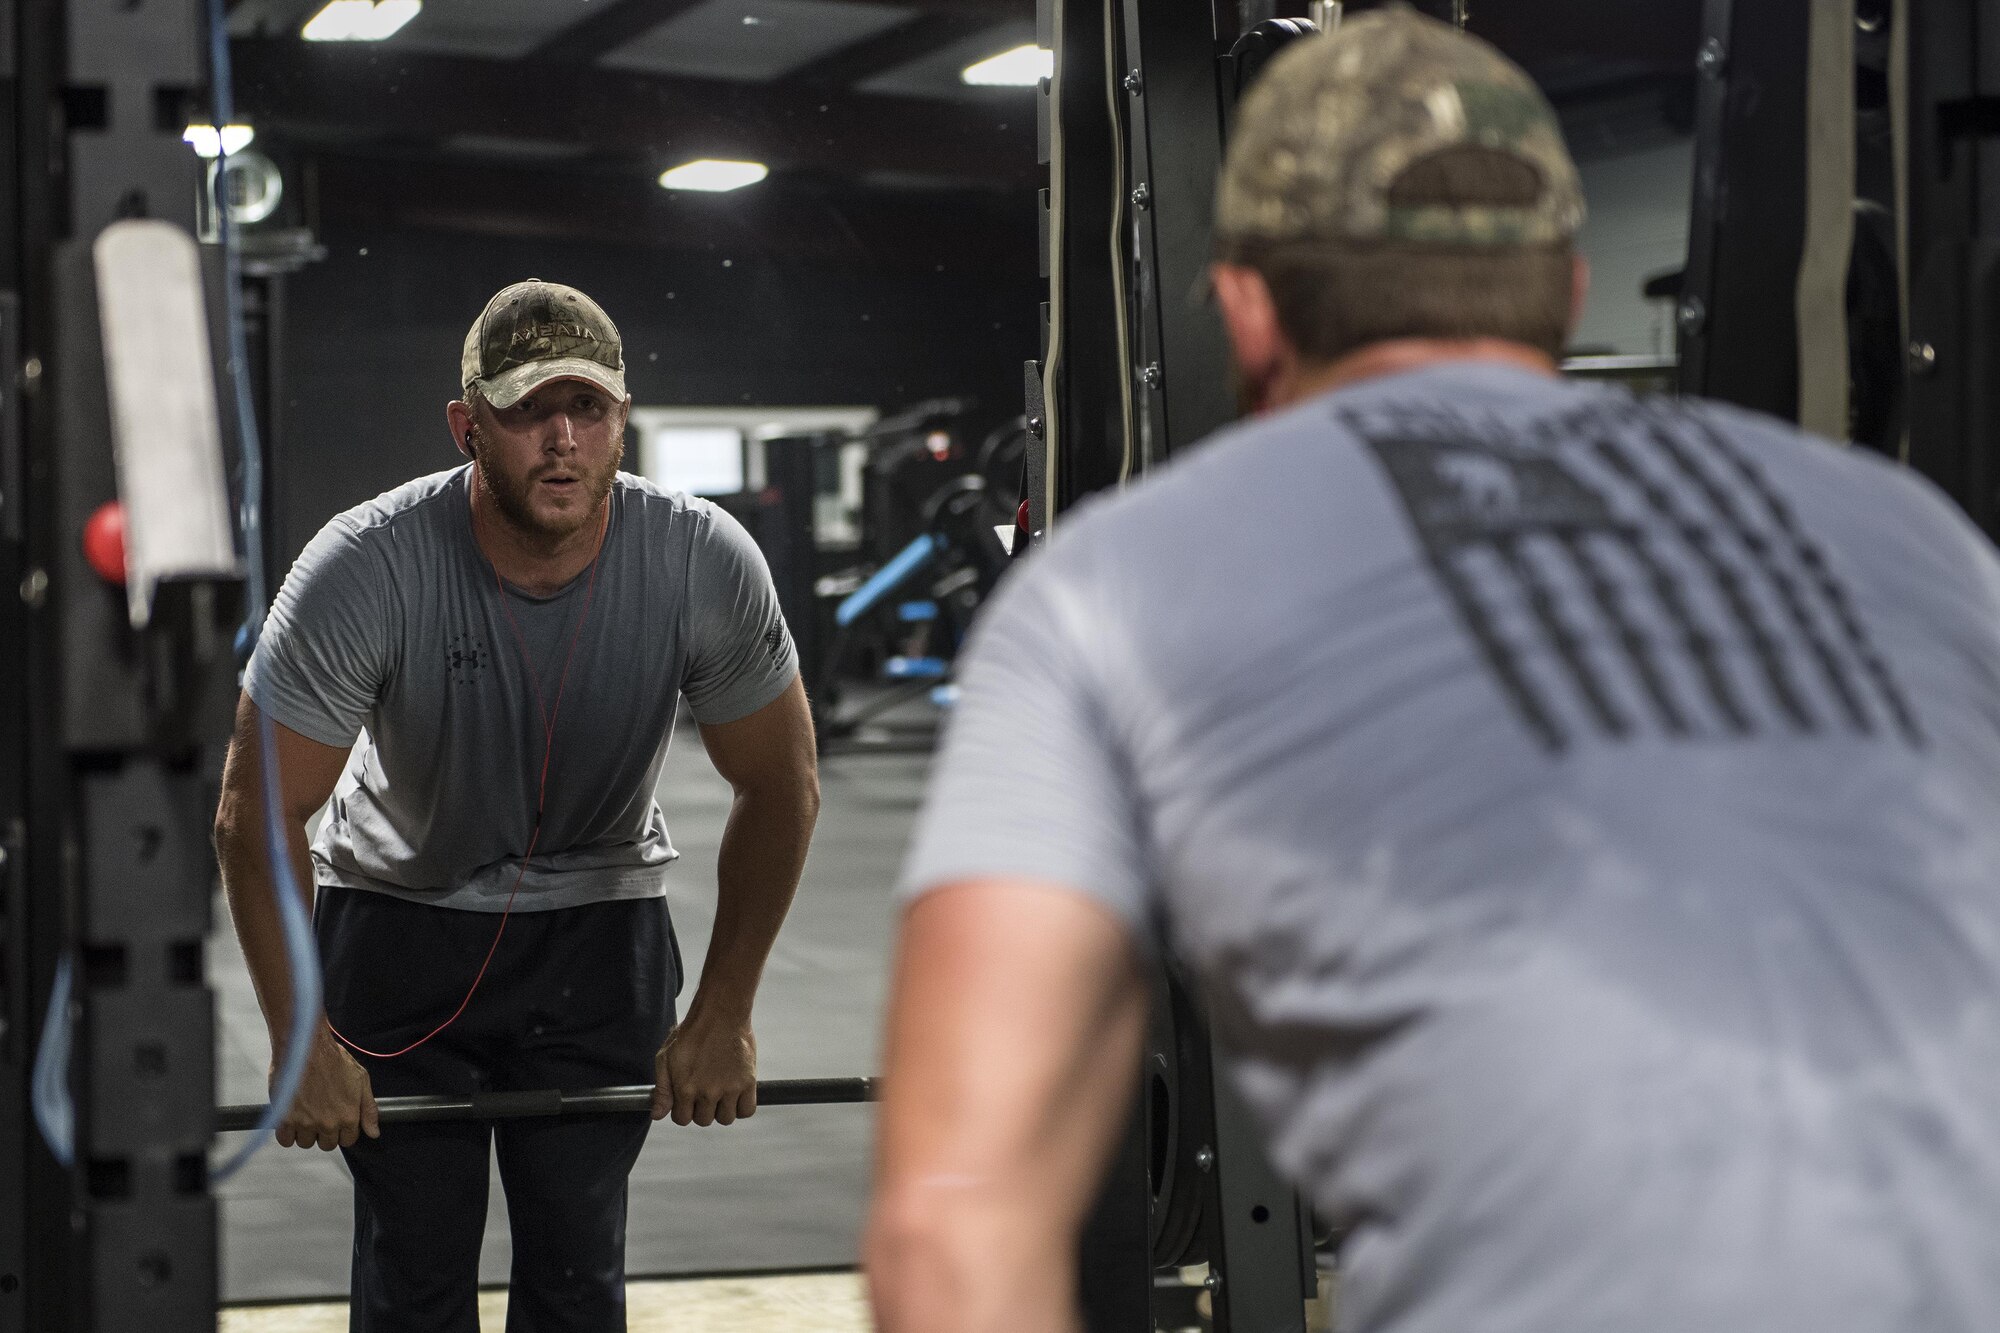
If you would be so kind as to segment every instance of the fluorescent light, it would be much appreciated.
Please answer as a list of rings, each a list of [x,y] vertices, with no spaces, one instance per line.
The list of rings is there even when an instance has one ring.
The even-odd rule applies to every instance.
[[[212,124],[194,123],[185,128],[183,138],[203,160],[213,160],[224,151],[233,156],[245,150],[255,138],[254,127],[233,123],[225,126],[220,135]]]
[[[765,179],[770,171],[763,163],[702,159],[666,171],[659,178],[660,185],[671,190],[726,192],[757,183]]]
[[[978,86],[1036,86],[1042,79],[1053,77],[1054,57],[1053,51],[1033,45],[1024,45],[974,64],[963,70],[961,77],[966,84]]]
[[[309,41],[379,41],[388,38],[417,16],[422,8],[422,0],[331,0],[302,29],[301,35]]]

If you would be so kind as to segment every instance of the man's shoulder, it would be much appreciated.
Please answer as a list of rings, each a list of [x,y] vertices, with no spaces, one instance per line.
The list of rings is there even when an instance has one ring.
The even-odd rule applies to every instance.
[[[299,564],[318,571],[352,561],[393,560],[413,530],[432,532],[451,518],[450,501],[463,496],[462,479],[465,469],[461,467],[417,478],[332,516],[300,553]]]
[[[1452,362],[1342,386],[1216,430],[1133,485],[1088,498],[1058,520],[1050,579],[1122,579],[1141,585],[1218,567],[1202,585],[1219,590],[1231,586],[1231,574],[1267,581],[1273,569],[1309,550],[1315,562],[1362,570],[1402,549],[1410,536],[1396,506],[1385,503],[1390,493],[1379,455],[1384,446],[1411,430],[1484,428],[1585,406],[1607,391],[1510,366]]]
[[[1409,373],[1382,377],[1315,394],[1271,412],[1237,421],[1209,433],[1131,486],[1090,498],[1076,508],[1071,525],[1145,525],[1177,519],[1183,528],[1228,506],[1252,506],[1366,463],[1367,449],[1355,425],[1381,416],[1440,411],[1440,404],[1502,409],[1526,402],[1563,402],[1578,388],[1556,379],[1502,367],[1450,364]]]
[[[337,527],[356,537],[365,539],[372,534],[384,534],[408,523],[436,521],[448,516],[446,505],[453,496],[463,497],[462,480],[469,464],[419,477],[345,510],[329,521],[328,528]]]
[[[648,478],[638,474],[622,470],[614,474],[613,485],[615,490],[628,501],[638,505],[661,508],[668,511],[699,511],[714,508],[711,502],[686,492],[662,486]]]
[[[711,526],[727,512],[712,501],[686,492],[662,486],[647,478],[636,474],[620,471],[614,476],[614,493],[627,514],[643,525],[689,522],[697,529]]]
[[[1057,519],[1049,556],[1068,553],[1054,564],[1099,562],[1114,552],[1143,569],[1157,552],[1203,547],[1216,552],[1228,545],[1234,527],[1264,508],[1275,494],[1298,489],[1309,473],[1346,466],[1355,455],[1355,440],[1334,416],[1325,398],[1316,398],[1271,414],[1233,423],[1210,434],[1170,461],[1122,488],[1093,493]]]
[[[1823,518],[1841,515],[1875,529],[1971,532],[1971,524],[1958,505],[1936,485],[1913,468],[1860,445],[1841,444],[1807,432],[1791,422],[1716,400],[1683,399],[1683,409],[1696,416],[1740,458],[1777,483],[1779,491],[1813,504]]]

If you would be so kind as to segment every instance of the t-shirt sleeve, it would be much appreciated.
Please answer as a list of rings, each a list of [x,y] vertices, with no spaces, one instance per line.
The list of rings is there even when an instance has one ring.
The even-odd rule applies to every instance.
[[[764,556],[739,522],[719,508],[707,507],[708,524],[690,554],[687,606],[689,639],[684,689],[697,722],[716,725],[748,716],[780,697],[798,674],[798,658]]]
[[[1142,944],[1150,937],[1151,878],[1130,758],[1112,726],[1087,646],[1095,629],[1084,605],[1057,579],[1046,554],[1012,575],[986,607],[960,667],[961,692],[933,771],[898,890],[906,901],[953,882],[984,878],[1025,878],[1068,888],[1107,907],[1126,921]]]
[[[245,673],[245,691],[267,716],[313,741],[343,749],[359,735],[387,680],[392,642],[390,619],[398,602],[380,559],[345,520],[336,517],[317,534],[295,561],[268,613],[260,639]]]

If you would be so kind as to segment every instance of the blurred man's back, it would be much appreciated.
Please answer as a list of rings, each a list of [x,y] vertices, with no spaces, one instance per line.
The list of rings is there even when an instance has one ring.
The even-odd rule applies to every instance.
[[[1204,979],[1225,1055],[1285,1174],[1350,1233],[1343,1252],[1343,1326],[1375,1333],[1978,1333],[2000,1327],[2000,563],[1982,536],[1926,485],[1883,461],[1717,405],[1641,399],[1553,374],[1577,290],[1570,248],[1583,201],[1552,112],[1523,72],[1481,43],[1392,8],[1280,56],[1245,104],[1219,195],[1217,292],[1247,404],[1276,411],[1224,434],[1127,493],[1074,512],[986,611],[905,878],[912,902],[894,1011],[879,1232],[917,1255],[877,1286],[882,1307],[919,1309],[928,1271],[968,1271],[1012,1220],[1056,1197],[1080,1215],[1078,1183],[1011,1145],[1074,1164],[1102,1151],[1144,1019],[1134,951],[1161,930]],[[952,1101],[986,1060],[1026,1083]],[[1084,1101],[1101,1108],[1092,1127],[1054,1129]],[[1035,995],[1037,1032],[1013,1017]],[[998,1182],[1033,1179],[1034,1203]]]
[[[1281,1166],[1352,1233],[1342,1259],[1353,1327],[1427,1330],[1990,1329],[2000,1300],[2000,565],[1957,513],[1904,474],[1735,412],[1658,403],[1494,367],[1447,367],[1373,381],[1240,429],[1145,491],[1093,514],[996,606],[970,686],[997,695],[957,724],[953,781],[941,789],[916,858],[936,881],[1062,826],[1105,855],[1040,873],[1089,884],[1142,928],[1156,896],[1177,947],[1212,984],[1220,1033]],[[1031,684],[1041,661],[1076,671],[1061,709],[1115,742],[1129,787],[1104,783],[1101,763],[1057,745],[1028,756],[1001,735],[1052,706]]]

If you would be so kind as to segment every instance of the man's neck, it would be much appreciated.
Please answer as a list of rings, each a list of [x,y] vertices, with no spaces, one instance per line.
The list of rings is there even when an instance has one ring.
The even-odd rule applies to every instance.
[[[472,525],[475,541],[503,580],[535,596],[546,596],[559,591],[587,569],[596,557],[607,529],[609,496],[589,520],[569,534],[560,537],[523,528],[503,513],[476,466],[471,469],[470,501]]]
[[[1484,338],[1463,340],[1401,339],[1372,343],[1327,364],[1299,367],[1276,386],[1269,402],[1272,407],[1284,406],[1338,388],[1373,379],[1447,363],[1497,364],[1551,376],[1557,374],[1557,363],[1546,353],[1522,343],[1499,339]]]

